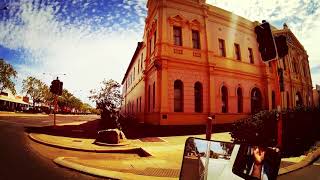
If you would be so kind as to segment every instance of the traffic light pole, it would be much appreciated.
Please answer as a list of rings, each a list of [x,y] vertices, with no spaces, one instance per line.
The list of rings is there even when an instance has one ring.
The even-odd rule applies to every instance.
[[[283,74],[279,57],[284,58],[287,53],[288,55],[288,48],[286,40],[286,36],[280,35],[275,38],[272,33],[270,25],[267,21],[263,20],[262,24],[255,26],[254,30],[257,36],[257,41],[259,45],[259,50],[263,61],[267,61],[271,63],[273,71],[276,75],[275,79],[276,93],[277,115],[277,145],[280,149],[282,146],[282,112],[281,114],[282,106],[282,92],[284,91]]]
[[[280,77],[278,69],[281,68],[281,65],[278,51],[275,39],[273,35],[272,34],[272,38],[275,49],[276,54],[275,63],[273,63],[273,69],[276,75],[275,81],[277,101],[277,139],[277,147],[281,149],[282,147],[282,98],[280,86]]]
[[[57,97],[58,97],[55,93],[54,98],[54,128],[56,128],[56,119],[57,105]]]
[[[273,62],[273,69],[276,75],[275,82],[276,89],[277,103],[277,113],[278,111],[277,118],[277,147],[281,148],[282,146],[282,112],[282,94],[280,88],[280,77],[278,73],[277,65],[278,63],[278,67],[280,67],[281,69],[279,58],[277,58],[275,62],[274,64]]]

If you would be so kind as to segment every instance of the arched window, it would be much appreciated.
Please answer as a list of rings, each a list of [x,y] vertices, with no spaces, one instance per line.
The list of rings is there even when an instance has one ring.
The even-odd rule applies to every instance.
[[[296,106],[302,106],[303,104],[303,102],[302,97],[300,92],[298,91],[296,94],[296,98],[295,96],[296,100]]]
[[[155,99],[156,95],[155,92],[156,94],[155,89],[155,81],[153,84],[153,97],[152,95],[153,99],[153,102],[152,100],[153,104],[153,108],[152,106],[153,111],[155,111],[155,105],[156,97]]]
[[[238,113],[242,113],[243,111],[243,99],[242,90],[239,86],[237,89],[237,99],[238,109]]]
[[[290,107],[290,103],[289,94],[287,90],[286,94],[287,102],[287,109],[291,108]]]
[[[150,84],[148,87],[148,112],[150,112],[151,108],[150,109],[151,105],[150,103],[151,99],[150,101],[151,95],[150,90],[151,92],[150,88]]]
[[[183,84],[181,80],[176,80],[174,83],[174,112],[183,112]]]
[[[252,114],[259,112],[262,108],[262,98],[260,90],[257,88],[253,88],[251,92],[251,110]]]
[[[224,86],[222,86],[221,91],[222,108],[222,110],[223,113],[227,113],[228,111],[228,91],[226,87]]]
[[[275,109],[276,108],[275,97],[275,93],[276,92],[272,91],[272,109]]]
[[[203,110],[203,95],[202,84],[200,82],[196,82],[194,86],[194,94],[195,104],[194,102],[195,106],[195,112],[202,112]]]

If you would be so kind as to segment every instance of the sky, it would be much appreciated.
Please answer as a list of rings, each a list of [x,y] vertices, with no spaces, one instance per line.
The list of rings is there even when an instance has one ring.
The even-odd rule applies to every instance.
[[[85,102],[90,102],[88,98],[90,90],[98,88],[104,79],[114,79],[120,83],[138,42],[142,40],[146,11],[146,0],[0,0],[0,57],[13,65],[19,74],[15,80],[17,92],[21,92],[22,80],[28,76],[34,76],[48,84],[57,76],[64,82],[64,87],[81,99]],[[263,1],[259,0],[207,0],[207,3],[227,10],[253,21],[260,21],[264,19],[280,29],[285,22],[305,48],[309,56],[309,62],[314,86],[320,83],[320,54],[317,47],[317,42],[320,42],[320,1],[288,0]]]
[[[208,141],[206,140],[194,139],[194,141],[199,152],[202,153],[202,152],[206,153],[207,151],[207,146],[208,144],[206,143],[210,142],[211,143],[210,148],[213,152],[220,154],[224,154],[225,152],[222,148],[221,143],[219,142]]]

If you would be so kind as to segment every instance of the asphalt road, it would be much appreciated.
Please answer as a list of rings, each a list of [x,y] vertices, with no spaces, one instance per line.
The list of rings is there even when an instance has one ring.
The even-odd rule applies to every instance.
[[[37,120],[32,120],[25,122],[27,118],[18,118],[14,121],[7,122],[1,117],[0,124],[0,161],[1,159],[0,168],[0,180],[19,180],[23,179],[38,180],[52,180],[69,179],[90,180],[103,179],[101,178],[92,176],[80,173],[75,171],[60,167],[54,164],[52,160],[45,157],[33,150],[29,145],[29,141],[24,131],[24,125],[49,125],[53,122],[45,122]]]
[[[278,180],[320,180],[320,159],[319,159],[313,163],[313,164],[306,167],[289,173],[278,177]]]
[[[29,140],[25,133],[24,127],[29,126],[44,126],[53,125],[52,116],[21,116],[17,117],[13,116],[5,117],[0,115],[0,161],[1,159],[0,168],[0,180],[13,180],[28,179],[36,180],[40,179],[51,180],[69,179],[90,180],[103,179],[101,178],[84,174],[71,170],[57,166],[52,160],[43,156],[34,150],[29,145]],[[320,180],[320,161],[319,159],[313,163],[313,164],[301,169],[278,177],[279,180],[310,180]],[[69,123],[78,121],[93,120],[97,118],[97,116],[57,116],[57,123]]]

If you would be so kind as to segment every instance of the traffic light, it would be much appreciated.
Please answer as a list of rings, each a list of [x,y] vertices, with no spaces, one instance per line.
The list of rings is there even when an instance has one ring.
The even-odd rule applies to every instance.
[[[286,37],[282,35],[278,36],[276,36],[275,39],[277,50],[279,59],[280,58],[281,58],[288,54],[288,48],[287,44]]]
[[[58,95],[61,96],[62,94],[63,86],[63,82],[60,81],[59,84],[59,88]]]
[[[257,36],[257,41],[259,44],[259,49],[263,61],[268,61],[273,59],[276,58],[276,48],[274,42],[272,33],[270,27],[269,23],[265,21],[264,20],[262,24],[255,27],[255,32]]]
[[[51,82],[50,91],[51,92],[54,94],[58,95],[62,95],[63,83],[64,82],[59,81],[58,78],[55,80],[54,80]]]

